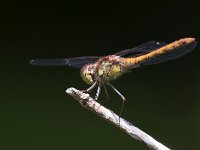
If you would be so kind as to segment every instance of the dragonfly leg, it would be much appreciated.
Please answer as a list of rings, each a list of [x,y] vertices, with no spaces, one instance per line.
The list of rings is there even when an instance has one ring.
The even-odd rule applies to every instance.
[[[97,101],[100,94],[101,90],[101,86],[103,85],[99,84],[97,90],[95,97],[95,101],[96,99]]]
[[[106,96],[107,99],[109,99],[109,95],[106,87],[103,83],[103,86]]]
[[[108,83],[109,86],[121,97],[122,101],[122,105],[119,117],[119,121],[120,119],[120,118],[122,114],[124,106],[124,104],[126,100],[124,96],[115,88],[112,84]],[[119,122],[119,124],[120,124],[120,123]]]
[[[89,92],[97,86],[97,81],[93,83],[88,89],[82,91],[85,92]]]

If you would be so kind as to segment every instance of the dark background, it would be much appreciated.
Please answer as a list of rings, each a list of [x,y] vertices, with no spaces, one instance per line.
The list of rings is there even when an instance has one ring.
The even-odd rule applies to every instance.
[[[199,42],[200,34],[200,21],[199,4],[194,1],[116,1],[112,0],[82,1],[61,1],[8,1],[0,5],[1,14],[0,27],[0,122],[0,149],[40,150],[93,149],[133,149],[146,150],[146,146],[130,137],[89,111],[81,107],[75,100],[65,93],[66,88],[73,86],[79,89],[84,89],[88,87],[80,77],[79,70],[68,67],[38,67],[32,66],[28,63],[31,58],[45,58],[68,57],[95,55],[99,56],[111,54],[119,50],[130,48],[151,40],[171,42],[184,37],[195,37]],[[171,148],[179,150],[198,149],[200,145],[200,81],[199,76],[200,54],[199,45],[193,52],[179,59],[161,64],[140,68],[124,76],[112,83],[124,94],[127,100],[123,117]],[[121,99],[110,89],[111,100],[105,100],[105,93],[100,98],[102,104],[119,113],[121,105]]]

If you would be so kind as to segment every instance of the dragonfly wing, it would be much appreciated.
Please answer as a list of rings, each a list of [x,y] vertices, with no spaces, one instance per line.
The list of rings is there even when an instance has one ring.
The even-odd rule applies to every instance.
[[[147,53],[159,48],[168,44],[164,42],[152,41],[151,41],[146,43],[145,43],[133,48],[123,50],[116,53],[115,54],[115,55],[120,56],[130,56],[128,57],[133,56],[146,52]]]
[[[85,57],[80,57],[68,58],[64,58],[48,59],[34,59],[30,61],[30,64],[34,65],[43,66],[69,66],[80,69],[86,64],[92,63],[99,59],[99,57],[95,56],[87,56]]]
[[[195,40],[194,42],[192,42],[188,44],[183,46],[184,47],[179,47],[172,51],[171,52],[165,53],[159,56],[149,59],[141,64],[144,65],[151,65],[160,63],[171,60],[176,59],[190,52],[195,48],[197,44]]]

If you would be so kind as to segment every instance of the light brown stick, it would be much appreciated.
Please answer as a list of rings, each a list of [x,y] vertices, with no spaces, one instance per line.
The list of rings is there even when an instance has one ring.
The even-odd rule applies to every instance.
[[[157,141],[149,135],[133,125],[131,123],[120,117],[119,116],[112,111],[106,108],[93,99],[90,95],[78,90],[74,88],[68,88],[66,91],[66,92],[77,100],[78,100],[81,105],[90,110],[96,113],[97,115],[111,123],[122,130],[133,138],[143,143],[148,146],[148,148],[155,150],[171,150],[159,142]],[[120,121],[119,121],[119,117],[120,119]],[[119,122],[120,122],[120,124],[119,126]]]

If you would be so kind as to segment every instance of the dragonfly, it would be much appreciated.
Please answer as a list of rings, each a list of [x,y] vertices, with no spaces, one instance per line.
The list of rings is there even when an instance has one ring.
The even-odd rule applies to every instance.
[[[106,86],[110,87],[121,97],[122,101],[122,107],[120,112],[120,116],[123,110],[124,104],[126,100],[124,96],[110,83],[114,80],[120,76],[133,70],[139,67],[147,65],[152,65],[179,58],[180,57],[192,51],[196,47],[197,43],[195,38],[183,38],[168,44],[169,43],[154,41],[150,41],[133,48],[123,50],[111,55],[103,56],[89,56],[69,58],[42,59],[32,59],[29,64],[40,66],[68,66],[77,68],[81,70],[80,74],[82,78],[86,83],[90,85],[90,87],[83,91],[90,92],[97,87],[97,90],[95,96],[95,100],[98,100],[102,87],[103,87],[107,97],[108,97],[108,94]]]

